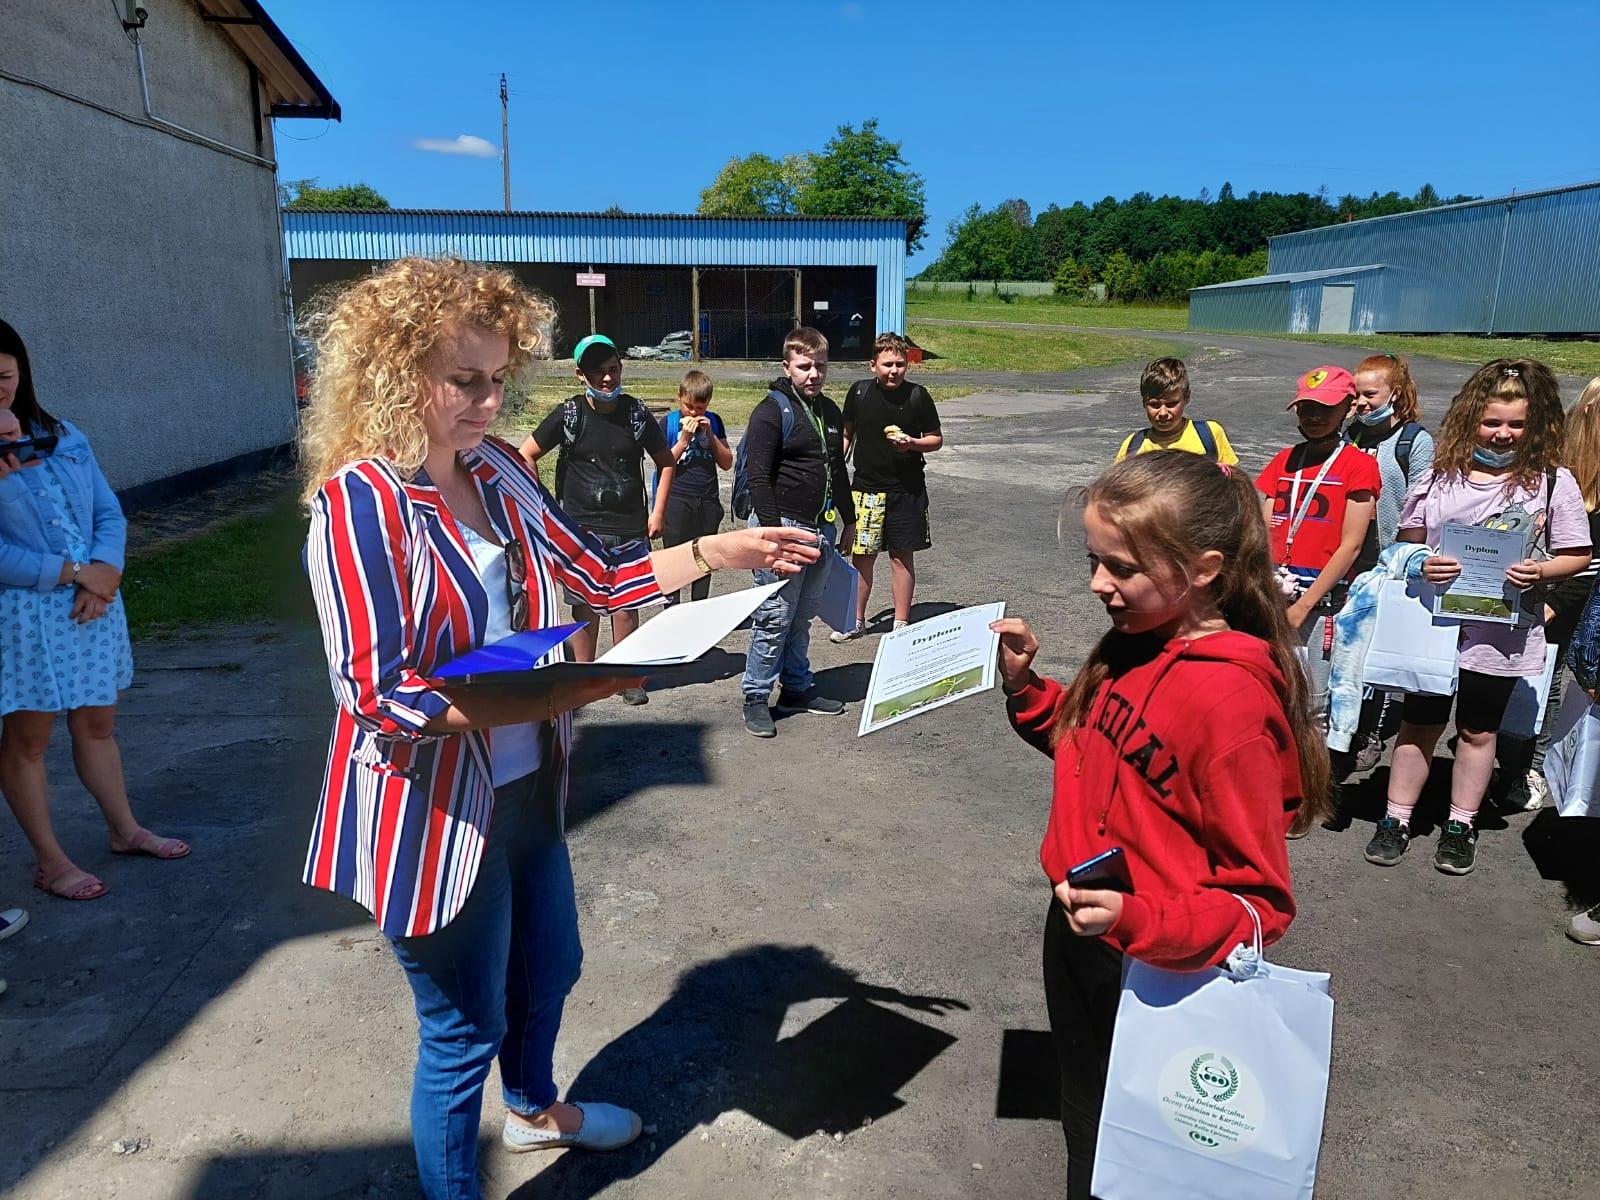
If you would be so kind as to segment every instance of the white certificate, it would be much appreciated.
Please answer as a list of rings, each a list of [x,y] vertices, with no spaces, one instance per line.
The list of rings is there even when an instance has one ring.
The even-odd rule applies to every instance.
[[[1494,530],[1463,523],[1450,522],[1443,524],[1438,555],[1458,560],[1461,574],[1447,587],[1436,594],[1434,612],[1443,617],[1499,623],[1515,623],[1520,609],[1520,591],[1511,585],[1506,575],[1506,569],[1527,557],[1526,533],[1518,530]]]
[[[892,632],[880,638],[859,728],[860,737],[994,686],[999,636],[989,629],[990,623],[1005,616],[1003,602],[960,609]]]

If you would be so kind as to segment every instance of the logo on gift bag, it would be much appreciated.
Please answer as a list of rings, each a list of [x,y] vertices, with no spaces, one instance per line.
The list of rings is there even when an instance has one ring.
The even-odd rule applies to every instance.
[[[1196,1058],[1191,1065],[1189,1073],[1192,1088],[1200,1098],[1221,1103],[1232,1099],[1239,1089],[1239,1076],[1237,1070],[1227,1057],[1211,1053],[1206,1053]]]
[[[1258,1139],[1265,1115],[1264,1097],[1253,1073],[1243,1061],[1207,1047],[1191,1047],[1170,1058],[1158,1077],[1159,1105],[1169,1128],[1194,1145],[1217,1154],[1231,1154],[1252,1145]]]

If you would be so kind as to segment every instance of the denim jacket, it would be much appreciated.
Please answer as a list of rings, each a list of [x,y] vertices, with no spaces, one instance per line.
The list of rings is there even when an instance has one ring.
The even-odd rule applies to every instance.
[[[68,561],[66,529],[37,473],[45,468],[28,466],[0,479],[0,586],[48,592],[56,588],[64,563]],[[72,514],[90,546],[89,561],[105,562],[122,570],[126,536],[126,518],[84,435],[72,424],[63,420],[59,442],[51,460],[72,506]]]

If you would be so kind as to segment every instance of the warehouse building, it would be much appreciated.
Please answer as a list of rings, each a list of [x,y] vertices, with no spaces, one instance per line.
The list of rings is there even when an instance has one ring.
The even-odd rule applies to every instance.
[[[1600,334],[1600,181],[1323,227],[1269,238],[1268,275],[1190,290],[1189,327],[1193,329],[1310,333],[1359,333]]]
[[[308,305],[321,290],[358,277],[378,263],[410,255],[452,255],[509,266],[523,282],[552,299],[558,310],[554,352],[562,355],[591,330],[608,333],[620,346],[654,347],[672,335],[686,333],[695,358],[771,360],[780,356],[783,335],[796,324],[813,324],[828,337],[835,359],[866,359],[877,333],[904,329],[905,222],[901,219],[786,217],[749,218],[635,214],[412,210],[290,210],[283,213],[293,299],[297,308]]]
[[[152,0],[129,5],[100,2],[7,5],[0,39],[0,210],[4,247],[0,272],[0,312],[27,341],[41,404],[85,430],[113,487],[134,508],[259,464],[293,438],[296,416],[274,145],[274,118],[339,118],[339,105],[255,0]]]

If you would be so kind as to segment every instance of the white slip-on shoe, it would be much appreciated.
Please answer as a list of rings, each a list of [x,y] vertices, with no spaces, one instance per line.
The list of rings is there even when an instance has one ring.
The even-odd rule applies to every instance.
[[[27,910],[20,908],[11,908],[0,912],[0,940],[3,940],[18,932],[28,924],[29,916]]]
[[[508,1116],[504,1125],[502,1140],[505,1147],[513,1153],[567,1147],[604,1151],[619,1149],[629,1144],[639,1136],[642,1126],[640,1117],[631,1110],[603,1102],[572,1102],[584,1118],[576,1133],[565,1134],[537,1129]]]

